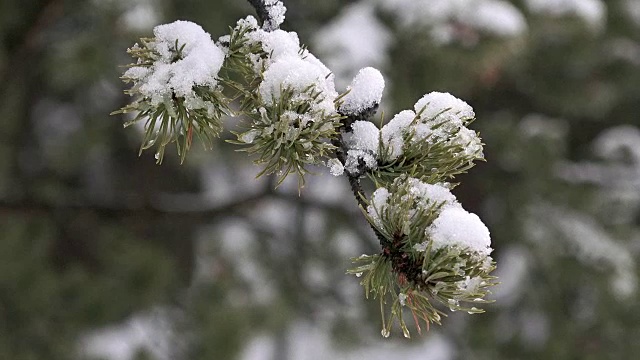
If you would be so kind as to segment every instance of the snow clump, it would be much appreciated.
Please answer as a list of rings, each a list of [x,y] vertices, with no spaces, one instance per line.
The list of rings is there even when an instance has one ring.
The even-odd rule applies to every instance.
[[[448,246],[458,246],[462,248],[466,248],[482,255],[489,255],[492,250],[490,247],[491,243],[490,234],[488,229],[476,214],[470,213],[465,210],[460,206],[451,206],[443,209],[432,225],[427,231],[431,238],[433,249],[437,249]]]
[[[490,234],[487,228],[477,215],[465,211],[449,189],[448,184],[429,184],[415,178],[407,178],[404,183],[394,182],[395,186],[406,187],[406,194],[398,198],[394,193],[383,187],[376,189],[371,198],[371,202],[367,208],[368,215],[376,227],[382,229],[384,224],[383,218],[388,214],[394,211],[407,211],[406,216],[407,221],[405,235],[409,234],[412,219],[417,210],[424,210],[428,211],[436,206],[439,212],[435,220],[423,230],[430,240],[413,246],[416,251],[425,251],[430,243],[433,250],[448,247],[458,247],[472,252],[481,256],[487,256],[492,252]],[[407,203],[413,204],[412,208],[405,210]]]
[[[347,90],[350,91],[344,96],[342,105],[340,107],[340,112],[344,114],[351,115],[360,114],[372,108],[380,103],[385,84],[384,79],[379,70],[371,67],[367,67],[360,70],[353,80]]]
[[[262,56],[258,54],[249,54],[255,74],[261,74],[262,80],[259,86],[258,91],[264,103],[268,105],[274,105],[280,101],[283,90],[287,89],[295,91],[294,100],[308,100],[311,106],[311,113],[321,113],[328,117],[336,113],[334,102],[338,95],[335,89],[334,77],[330,70],[318,59],[312,54],[301,46],[297,33],[276,29],[270,31],[266,28],[259,28],[256,20],[252,15],[238,21],[238,27],[248,27],[246,34],[248,45],[259,44],[266,56]],[[316,99],[309,95],[309,90],[320,94]]]
[[[438,141],[444,141],[451,145],[458,145],[463,148],[461,155],[474,159],[483,158],[482,143],[476,133],[465,126],[475,118],[475,113],[470,105],[448,93],[432,92],[419,99],[414,106],[415,112],[411,110],[404,110],[393,117],[391,121],[381,129],[381,136],[383,147],[387,150],[383,153],[386,161],[394,161],[404,154],[404,149],[410,144],[405,144],[406,136],[411,143],[426,141],[433,144]]]
[[[377,167],[377,162],[380,132],[376,125],[368,121],[355,121],[351,126],[353,131],[346,136],[345,142],[348,148],[346,161],[344,165],[347,172],[352,175],[359,174],[360,168],[362,162],[367,169],[373,169]]]
[[[127,70],[123,77],[132,80],[137,91],[146,98],[150,99],[151,104],[155,106],[172,97],[173,95],[185,98],[185,106],[189,109],[197,109],[207,106],[204,101],[192,90],[196,86],[205,86],[213,88],[217,85],[217,76],[222,66],[225,54],[213,41],[208,33],[203,30],[199,25],[186,21],[176,21],[170,24],[160,25],[154,28],[154,39],[149,48],[159,55],[150,66],[134,66]],[[132,49],[140,49],[137,45]]]
[[[268,31],[275,30],[284,22],[285,18],[286,8],[281,1],[277,0],[265,0],[264,3],[268,12],[269,16],[263,25],[263,28]]]

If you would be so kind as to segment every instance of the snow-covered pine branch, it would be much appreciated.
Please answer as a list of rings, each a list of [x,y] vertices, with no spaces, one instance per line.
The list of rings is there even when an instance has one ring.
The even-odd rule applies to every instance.
[[[280,30],[286,9],[280,0],[249,0],[257,12],[259,21],[251,16],[239,20],[231,32],[215,41],[198,25],[183,20],[155,27],[153,38],[143,39],[128,51],[135,59],[122,78],[133,86],[126,92],[135,97],[134,101],[115,113],[135,113],[127,125],[143,121],[145,134],[140,151],[155,146],[158,163],[162,162],[166,145],[176,141],[179,158],[184,160],[195,133],[206,145],[223,131],[222,116],[243,116],[245,121],[241,129],[233,130],[237,140],[229,141],[255,157],[255,163],[264,167],[260,174],[276,174],[280,184],[291,172],[298,175],[300,189],[310,166],[328,166],[332,175],[346,177],[357,201],[380,243],[380,253],[353,258],[355,265],[349,272],[361,278],[366,294],[379,299],[383,313],[383,336],[389,336],[394,320],[398,321],[405,336],[410,336],[402,311],[408,309],[419,332],[421,321],[439,324],[445,308],[473,313],[482,312],[476,305],[485,303],[489,287],[495,285],[489,231],[477,216],[464,210],[451,191],[453,177],[473,167],[474,161],[483,159],[483,147],[479,136],[467,127],[476,118],[473,109],[467,103],[447,93],[432,92],[419,99],[412,110],[401,111],[380,129],[372,120],[382,99],[385,82],[381,72],[370,67],[360,70],[344,93],[337,92],[332,72],[300,43],[297,33]],[[361,185],[361,181],[371,181],[375,191],[368,195]]]

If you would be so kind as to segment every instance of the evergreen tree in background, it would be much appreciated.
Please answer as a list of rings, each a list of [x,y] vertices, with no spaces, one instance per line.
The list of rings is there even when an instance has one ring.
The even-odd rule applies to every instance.
[[[300,197],[296,181],[284,181],[275,191],[276,177],[253,178],[257,172],[230,145],[214,140],[212,151],[200,152],[195,145],[182,166],[173,152],[166,151],[162,166],[155,166],[154,152],[136,157],[142,133],[122,129],[121,122],[105,114],[130,102],[121,92],[119,65],[130,62],[122,50],[151,32],[155,25],[181,19],[196,22],[212,34],[223,34],[252,9],[243,2],[160,1],[48,1],[0,3],[0,67],[2,116],[0,183],[3,213],[0,242],[0,359],[66,359],[98,354],[109,335],[117,333],[132,344],[143,344],[140,358],[247,358],[263,344],[262,358],[303,358],[298,344],[333,332],[338,343],[325,341],[316,358],[428,356],[439,353],[446,358],[634,358],[640,320],[632,307],[637,302],[638,186],[639,9],[634,0],[598,1],[513,1],[419,1],[289,2],[284,30],[296,29],[300,38],[334,73],[341,92],[361,67],[379,68],[387,82],[382,108],[387,115],[409,108],[428,89],[453,93],[473,105],[487,160],[460,178],[455,196],[488,224],[501,283],[482,317],[452,313],[446,323],[392,350],[381,348],[379,331],[378,304],[364,300],[357,278],[343,275],[353,254],[379,252],[379,245],[350,197],[348,185],[331,175],[309,176]]]

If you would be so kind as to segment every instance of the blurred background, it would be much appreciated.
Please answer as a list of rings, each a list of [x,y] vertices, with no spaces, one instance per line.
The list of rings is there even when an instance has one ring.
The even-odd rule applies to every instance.
[[[244,0],[2,0],[0,12],[0,360],[89,359],[119,360],[168,359],[314,360],[319,359],[633,359],[640,351],[638,260],[640,240],[640,0],[359,0],[289,0],[284,30],[298,31],[301,41],[333,70],[342,91],[360,67],[375,66],[387,77],[382,106],[387,120],[431,90],[449,92],[473,105],[478,120],[471,126],[483,136],[487,161],[458,179],[462,184],[454,191],[466,209],[478,213],[490,229],[501,282],[485,315],[453,314],[427,333],[407,341],[396,330],[391,339],[381,338],[378,302],[365,300],[357,278],[345,275],[351,257],[378,251],[376,241],[349,193],[346,181],[318,168],[299,197],[294,178],[275,190],[272,178],[253,179],[260,169],[221,138],[212,151],[193,150],[183,166],[172,151],[158,167],[151,151],[138,157],[141,132],[123,128],[124,117],[108,115],[130,101],[119,78],[130,59],[125,51],[141,36],[151,36],[153,26],[181,19],[197,22],[216,39],[239,19],[254,12]]]

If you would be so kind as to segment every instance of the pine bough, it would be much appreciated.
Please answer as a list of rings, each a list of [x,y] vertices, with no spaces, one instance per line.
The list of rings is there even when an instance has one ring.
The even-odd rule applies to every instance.
[[[195,135],[207,147],[223,131],[223,116],[245,116],[245,129],[233,133],[237,139],[231,142],[255,157],[255,163],[263,166],[261,174],[276,174],[279,185],[289,174],[296,173],[301,189],[309,166],[325,164],[333,175],[347,177],[357,201],[380,243],[381,253],[354,258],[354,267],[347,272],[361,278],[366,296],[379,299],[382,315],[382,335],[388,337],[396,319],[405,336],[410,337],[405,317],[411,318],[420,333],[420,322],[440,324],[445,309],[480,313],[479,304],[487,303],[488,288],[496,284],[496,278],[490,275],[495,268],[491,253],[489,231],[476,215],[465,211],[451,192],[453,178],[471,168],[476,160],[483,160],[482,144],[476,133],[467,127],[476,116],[468,104],[446,93],[431,92],[416,102],[414,109],[401,111],[380,129],[370,120],[376,112],[385,85],[379,70],[367,67],[358,73],[344,94],[335,91],[333,75],[318,59],[300,44],[297,33],[279,30],[286,9],[279,0],[249,0],[258,13],[258,20],[251,16],[238,21],[228,34],[215,41],[198,25],[184,21],[156,26],[153,38],[145,38],[128,50],[135,60],[121,78],[133,86],[126,92],[134,97],[134,102],[113,113],[133,113],[134,117],[125,126],[144,122],[144,137],[140,151],[155,147],[157,163],[162,162],[167,144],[176,142],[178,155],[183,162]],[[370,181],[377,189],[368,196],[363,190],[360,181]]]

